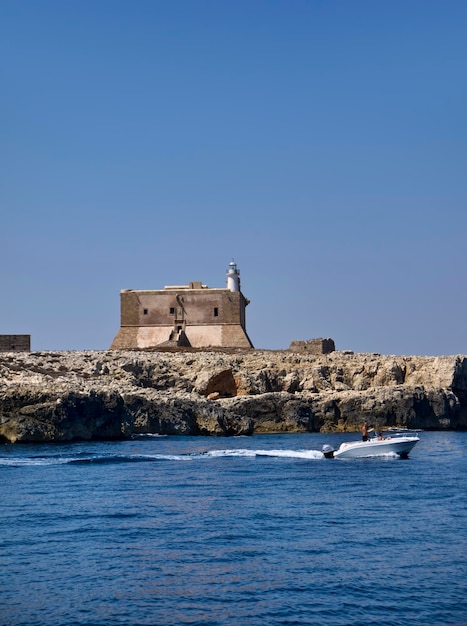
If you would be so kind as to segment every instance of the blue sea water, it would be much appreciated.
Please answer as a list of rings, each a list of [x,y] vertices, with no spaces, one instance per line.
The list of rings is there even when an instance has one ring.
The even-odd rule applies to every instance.
[[[312,434],[269,435],[226,439],[195,437],[151,437],[122,442],[76,443],[64,445],[3,445],[0,449],[0,619],[1,626],[114,625],[262,625],[297,624],[354,625],[467,624],[466,521],[466,459],[467,433],[420,433],[421,440],[406,461],[394,457],[348,460],[325,460],[319,451],[324,442],[335,445],[356,436]]]

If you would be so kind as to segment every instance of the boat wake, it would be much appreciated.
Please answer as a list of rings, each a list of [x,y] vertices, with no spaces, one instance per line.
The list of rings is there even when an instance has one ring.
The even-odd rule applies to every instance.
[[[0,458],[0,466],[20,467],[31,466],[44,466],[70,464],[105,464],[163,462],[168,461],[187,462],[228,458],[252,458],[269,457],[293,459],[320,460],[325,456],[318,450],[277,450],[226,449],[219,449],[185,454],[101,454],[84,452],[71,454],[56,454],[44,456],[30,456],[26,457],[10,456]]]

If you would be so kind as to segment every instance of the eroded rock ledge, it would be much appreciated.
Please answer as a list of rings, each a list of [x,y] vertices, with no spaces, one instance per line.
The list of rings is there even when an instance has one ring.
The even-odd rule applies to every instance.
[[[394,426],[425,429],[467,429],[467,356],[409,357],[338,353],[315,356],[282,351],[146,353],[142,352],[85,352],[0,353],[0,440],[6,442],[39,442],[127,438],[135,434],[148,433],[195,435],[235,435],[274,432],[336,431],[357,431],[364,417],[375,427]]]

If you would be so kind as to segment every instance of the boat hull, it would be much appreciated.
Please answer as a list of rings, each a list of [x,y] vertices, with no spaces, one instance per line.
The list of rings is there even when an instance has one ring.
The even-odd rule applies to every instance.
[[[397,455],[405,459],[419,440],[419,437],[413,436],[407,437],[397,437],[380,440],[375,439],[364,442],[364,441],[344,443],[334,453],[334,458],[341,458],[345,459],[352,458],[361,458],[379,456]]]

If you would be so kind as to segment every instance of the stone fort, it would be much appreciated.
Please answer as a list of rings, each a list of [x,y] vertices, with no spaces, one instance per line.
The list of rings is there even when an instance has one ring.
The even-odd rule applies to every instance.
[[[240,272],[233,260],[227,270],[227,281],[226,288],[211,288],[199,282],[191,282],[185,286],[167,286],[160,290],[124,290],[120,291],[121,313],[120,328],[109,349],[140,349],[182,347],[204,348],[209,347],[242,348],[254,348],[246,331],[245,309],[249,302],[242,293],[240,287]]]

